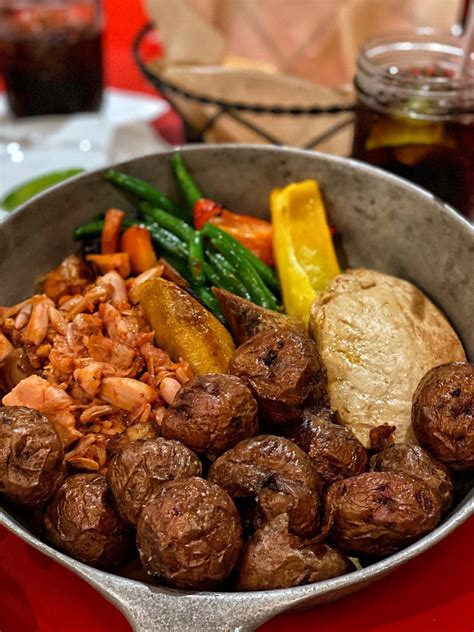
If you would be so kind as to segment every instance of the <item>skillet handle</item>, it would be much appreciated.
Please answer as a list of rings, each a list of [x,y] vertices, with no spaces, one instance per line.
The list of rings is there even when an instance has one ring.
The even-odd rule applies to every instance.
[[[89,576],[88,581],[95,584],[102,594],[124,614],[135,632],[158,632],[162,630],[169,632],[243,632],[251,632],[268,620],[288,607],[292,600],[278,595],[278,591],[263,593],[185,593],[128,580],[115,576],[103,574],[99,585]]]

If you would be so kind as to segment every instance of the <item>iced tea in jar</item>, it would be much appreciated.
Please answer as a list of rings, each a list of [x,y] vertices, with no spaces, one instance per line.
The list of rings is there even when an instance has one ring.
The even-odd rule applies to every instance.
[[[354,82],[357,94],[356,116],[352,155],[356,158],[371,163],[423,186],[468,218],[474,221],[474,75],[470,67],[462,77],[460,71],[463,52],[457,37],[447,34],[418,32],[408,34],[388,35],[370,39],[363,46],[357,62],[357,71]]]

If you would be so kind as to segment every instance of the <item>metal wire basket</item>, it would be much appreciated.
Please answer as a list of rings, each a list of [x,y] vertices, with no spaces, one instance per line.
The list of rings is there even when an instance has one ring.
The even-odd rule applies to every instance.
[[[286,143],[275,134],[270,133],[256,122],[254,116],[252,122],[245,118],[245,114],[302,117],[337,115],[343,113],[348,113],[348,117],[330,126],[304,144],[303,148],[308,149],[316,148],[345,128],[353,124],[353,117],[354,105],[337,105],[323,106],[319,105],[305,106],[283,106],[276,104],[272,106],[213,98],[201,93],[188,91],[163,78],[155,69],[151,69],[143,51],[143,44],[155,28],[153,23],[147,23],[137,34],[133,43],[133,52],[134,58],[143,75],[167,100],[183,121],[187,142],[203,142],[206,133],[224,116],[229,117],[260,137],[262,141],[277,145]],[[179,99],[201,104],[213,106],[214,112],[202,126],[198,127],[192,122],[178,103]]]

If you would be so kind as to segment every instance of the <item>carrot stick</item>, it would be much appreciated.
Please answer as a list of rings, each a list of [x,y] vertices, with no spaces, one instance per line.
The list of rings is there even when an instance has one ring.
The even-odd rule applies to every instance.
[[[146,228],[138,225],[133,225],[124,232],[121,239],[121,250],[129,254],[132,271],[136,274],[140,274],[157,265],[157,258],[154,250],[150,233]]]
[[[118,251],[118,243],[123,220],[125,216],[125,212],[111,207],[105,214],[104,223],[101,236],[101,254],[112,254]]]
[[[122,252],[117,253],[107,254],[90,254],[86,256],[86,260],[96,265],[102,274],[112,271],[116,271],[125,279],[129,276],[131,271],[130,260],[128,253]]]

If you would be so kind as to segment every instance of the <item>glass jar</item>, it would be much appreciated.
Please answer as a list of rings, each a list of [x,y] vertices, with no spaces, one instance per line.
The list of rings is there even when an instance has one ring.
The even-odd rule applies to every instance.
[[[9,107],[13,114],[20,117],[47,114],[66,114],[81,111],[94,111],[100,109],[103,89],[102,44],[103,19],[100,0],[3,0],[0,4],[0,70],[4,76]]]
[[[448,34],[421,31],[411,33],[380,36],[367,41],[362,48],[357,63],[357,72],[354,80],[357,96],[355,126],[352,153],[354,157],[378,166],[410,180],[426,188],[470,219],[474,219],[474,78],[472,63],[464,77],[459,76],[463,54],[459,38]]]

